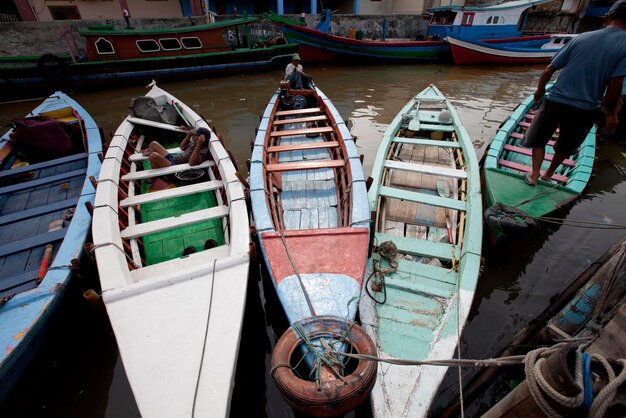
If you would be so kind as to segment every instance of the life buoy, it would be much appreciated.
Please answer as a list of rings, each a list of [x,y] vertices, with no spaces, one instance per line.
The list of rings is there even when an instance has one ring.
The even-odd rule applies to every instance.
[[[62,74],[64,70],[65,64],[63,60],[59,57],[51,53],[47,53],[39,57],[37,62],[37,66],[44,76],[58,76]]]
[[[329,417],[343,414],[354,409],[368,398],[376,380],[377,366],[377,361],[358,360],[356,367],[347,368],[345,376],[322,381],[318,388],[317,382],[302,379],[294,373],[292,359],[295,353],[304,342],[303,337],[291,326],[279,340],[272,353],[272,376],[278,388],[287,402],[296,409],[314,416],[323,417]],[[371,339],[359,325],[345,319],[327,316],[317,316],[300,321],[296,326],[305,331],[308,339],[312,341],[322,338],[343,342],[349,347],[349,352],[366,355],[376,355],[376,348]]]

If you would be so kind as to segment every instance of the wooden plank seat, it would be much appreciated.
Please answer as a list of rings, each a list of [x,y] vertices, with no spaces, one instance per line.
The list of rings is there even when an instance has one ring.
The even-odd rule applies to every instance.
[[[502,149],[528,156],[532,156],[532,149],[515,146],[509,144],[505,144]],[[565,159],[562,163],[563,165],[573,167],[576,165],[576,161],[569,159]],[[546,153],[543,160],[552,161],[554,155]]]
[[[323,121],[327,120],[327,117],[324,115],[316,115],[318,116],[313,116],[298,118],[288,119],[276,120],[274,121],[274,125],[280,125],[296,123],[306,123],[310,122]]]
[[[379,194],[386,197],[392,198],[435,206],[448,208],[461,211],[466,211],[467,207],[466,202],[455,199],[442,197],[424,193],[417,192],[386,186],[381,186],[380,189]]]
[[[530,126],[530,122],[523,121],[520,121],[516,124],[519,126],[523,126],[521,127],[528,128]]]
[[[135,153],[130,156],[129,160],[132,162],[144,161],[148,159],[150,157],[146,156],[145,156],[141,153]],[[178,147],[175,148],[167,149],[168,154],[177,154],[181,153],[181,149]]]
[[[281,145],[268,147],[267,152],[270,153],[282,152],[311,150],[315,149],[334,148],[339,147],[339,141],[324,141],[322,142],[314,142],[297,144],[285,145]]]
[[[177,126],[159,122],[129,116],[127,119],[128,121],[137,125],[141,125],[146,126],[153,127],[161,129],[184,133],[185,132],[181,128]]]
[[[513,138],[521,140],[524,138],[524,134],[523,133],[515,132],[511,132],[509,136]],[[554,140],[550,140],[547,144],[549,146],[554,146],[555,142]]]
[[[75,177],[84,176],[86,172],[86,168],[76,170],[56,175],[33,180],[13,185],[7,186],[0,188],[0,194],[4,194],[11,193],[18,191],[42,186],[47,184],[69,179]]]
[[[2,216],[0,216],[0,226],[2,226],[16,222],[40,216],[46,214],[55,212],[76,206],[78,202],[79,198],[78,197],[55,202],[45,205],[23,210]]]
[[[198,165],[192,166],[187,163],[183,164],[177,164],[162,168],[144,170],[135,172],[128,173],[122,177],[122,181],[129,181],[138,180],[157,177],[176,173],[186,171],[192,169],[205,169],[215,165],[214,161],[208,160]]]
[[[286,171],[307,170],[317,169],[324,168],[342,168],[345,164],[345,160],[316,160],[314,161],[309,161],[287,162],[283,163],[267,164],[265,168],[267,172],[282,172]]]
[[[276,111],[275,116],[279,117],[286,116],[290,116],[304,114],[318,113],[321,112],[321,108],[315,107],[317,108],[310,108],[300,109],[281,111]]]
[[[270,135],[272,137],[294,136],[298,136],[310,134],[318,134],[334,132],[334,127],[320,127],[318,128],[310,128],[302,129],[286,130],[272,131]]]
[[[229,210],[228,206],[222,205],[214,207],[180,215],[134,225],[128,227],[121,232],[121,239],[131,239],[136,238],[150,234],[211,220],[228,216]]]
[[[0,257],[4,257],[9,255],[41,246],[54,242],[62,240],[66,233],[68,228],[62,228],[54,231],[46,232],[41,234],[5,244],[0,245]]]
[[[498,162],[499,166],[510,168],[521,172],[528,173],[532,171],[532,168],[528,166],[506,160],[500,159]],[[558,182],[566,183],[568,181],[568,177],[556,174],[552,175],[552,179]]]
[[[210,181],[162,190],[134,196],[123,199],[119,204],[122,208],[140,204],[144,204],[158,201],[166,199],[171,199],[197,193],[206,192],[219,189],[223,187],[223,182],[219,180]]]
[[[88,155],[87,153],[82,153],[69,156],[51,160],[39,163],[29,165],[22,167],[6,170],[0,171],[0,178],[3,178],[32,171],[50,167],[69,163],[83,159],[87,159]]]
[[[39,269],[36,269],[3,278],[0,282],[0,297],[12,293],[13,290],[27,283],[35,281],[39,273]],[[34,284],[31,286],[34,287]]]
[[[533,118],[534,120],[534,118],[536,114],[537,113],[527,113],[524,115],[524,119],[525,118],[532,121]]]
[[[463,179],[467,178],[467,173],[463,170],[456,169],[440,166],[436,166],[402,162],[403,161],[385,160],[384,168],[401,170],[431,175],[455,178]]]
[[[393,241],[396,245],[399,252],[414,255],[437,258],[445,260],[452,260],[453,256],[457,261],[460,256],[460,251],[459,246],[447,243],[435,242],[428,240],[422,240],[411,237],[401,237],[384,233],[376,232],[375,237],[378,244],[382,243],[386,241]]]
[[[431,146],[441,147],[460,148],[460,144],[458,142],[438,140],[433,140],[425,138],[415,138],[399,137],[395,137],[393,142],[398,143],[414,145],[418,145]]]
[[[424,123],[420,122],[420,130],[436,131],[453,132],[455,131],[455,127],[451,124],[436,124]]]

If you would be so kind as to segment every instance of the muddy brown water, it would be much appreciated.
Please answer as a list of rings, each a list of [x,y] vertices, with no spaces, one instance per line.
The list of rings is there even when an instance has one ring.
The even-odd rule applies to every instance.
[[[435,84],[454,104],[474,144],[478,158],[482,156],[499,126],[522,99],[532,93],[543,67],[464,67],[434,64],[382,66],[308,66],[304,63],[319,88],[331,99],[351,131],[364,158],[365,176],[369,175],[379,142],[387,125],[410,98],[431,83]],[[41,348],[10,395],[0,406],[0,417],[110,417],[123,418],[140,416],[123,369],[107,319],[94,310],[80,295],[84,289],[98,287],[95,270],[86,269],[85,277],[76,282],[48,327]],[[506,252],[485,260],[469,319],[461,336],[461,355],[465,358],[490,358],[503,348],[516,332],[548,306],[550,298],[570,283],[624,234],[624,229],[601,229],[593,224],[588,228],[555,226],[539,233]],[[286,327],[286,321],[271,286],[258,269],[252,269],[249,280],[248,299],[230,417],[300,417],[282,399],[269,375],[271,350]],[[242,174],[247,175],[246,161],[250,156],[250,143],[262,113],[282,75],[279,71],[193,81],[158,83],[164,88],[214,122],[236,160]],[[565,217],[605,225],[626,225],[626,146],[604,141],[599,151],[595,173],[587,190]],[[130,98],[145,93],[144,86],[118,88],[112,87],[106,90],[77,93],[71,96],[91,113],[108,140],[127,113]],[[433,412],[458,395],[458,369],[450,369],[433,406]],[[4,125],[12,118],[25,116],[39,101],[0,104],[0,121]],[[474,416],[486,410],[498,396],[498,389],[492,389],[476,401],[466,405],[465,416]],[[366,404],[344,416],[359,418],[372,417]],[[472,375],[473,369],[462,369],[464,379]]]

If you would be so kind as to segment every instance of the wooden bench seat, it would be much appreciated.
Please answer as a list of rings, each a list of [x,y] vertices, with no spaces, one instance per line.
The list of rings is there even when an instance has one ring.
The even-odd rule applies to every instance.
[[[506,160],[500,159],[498,161],[498,165],[503,167],[512,168],[512,169],[526,173],[532,172],[532,168],[528,166]],[[564,183],[568,182],[568,177],[562,176],[563,175],[554,174],[552,177],[553,180]]]
[[[456,169],[442,166],[425,165],[391,160],[386,160],[384,166],[386,168],[420,173],[429,175],[447,177],[463,179],[467,177],[467,173],[463,170]]]
[[[524,134],[516,132],[512,132],[511,134],[510,132],[510,137],[521,140],[524,139]],[[555,142],[554,140],[550,140],[547,144],[549,146],[554,146]]]
[[[317,108],[313,108],[297,109],[293,110],[279,111],[275,113],[275,116],[288,116],[304,114],[317,113],[321,112],[321,108],[315,107]]]
[[[345,166],[345,160],[317,160],[313,161],[309,161],[289,162],[284,163],[268,164],[265,169],[269,172],[282,172],[286,171],[307,170],[325,168],[339,168]]]
[[[148,126],[171,131],[185,133],[179,126],[158,122],[153,121],[135,117],[128,116],[127,119],[130,122],[136,125]]]
[[[85,153],[81,153],[72,155],[39,163],[29,165],[13,169],[0,171],[0,178],[8,177],[13,175],[20,174],[31,171],[38,170],[49,167],[65,164],[87,158],[89,154]]]
[[[86,168],[81,169],[63,173],[57,175],[46,177],[41,178],[0,188],[0,194],[4,194],[13,193],[22,190],[39,187],[47,184],[70,179],[74,177],[84,176],[86,172]]]
[[[121,239],[131,239],[184,226],[190,225],[206,221],[223,217],[228,216],[229,210],[228,206],[222,205],[176,216],[134,225],[128,227],[121,232]]]
[[[381,186],[379,192],[381,196],[407,201],[426,204],[433,206],[448,208],[461,211],[466,211],[467,206],[466,202],[451,198],[448,198],[402,189],[386,186]]]
[[[297,151],[311,150],[315,149],[334,148],[339,147],[339,142],[335,141],[326,141],[322,142],[316,142],[297,144],[285,145],[281,145],[268,147],[267,152],[270,153],[280,152]]]
[[[528,156],[532,156],[532,149],[519,147],[507,144],[506,143],[503,147],[504,150],[513,152]],[[563,165],[573,167],[576,165],[576,161],[569,159],[565,159],[562,163]],[[554,155],[546,153],[544,159],[548,161],[552,161]]]
[[[318,115],[316,116],[312,116],[299,118],[287,119],[276,120],[274,121],[274,125],[280,125],[296,123],[306,123],[310,122],[323,121],[328,119],[325,115]]]
[[[424,138],[395,137],[392,142],[398,143],[414,145],[433,146],[440,147],[459,148],[461,147],[459,142],[440,140],[435,140]]]
[[[197,193],[206,192],[219,189],[224,186],[222,180],[214,180],[205,182],[167,189],[134,196],[123,199],[120,203],[120,207],[127,207],[139,204],[144,204],[158,201],[166,199],[170,199]]]
[[[294,136],[298,136],[310,134],[318,134],[334,132],[334,128],[330,127],[321,127],[317,128],[311,128],[290,130],[286,130],[272,131],[270,135],[272,137]]]
[[[124,181],[129,181],[138,180],[157,177],[165,175],[174,174],[180,172],[186,171],[192,169],[205,169],[215,165],[214,161],[208,160],[201,164],[193,166],[191,166],[187,163],[183,164],[178,164],[172,165],[168,167],[138,171],[129,173],[123,176],[122,179]]]

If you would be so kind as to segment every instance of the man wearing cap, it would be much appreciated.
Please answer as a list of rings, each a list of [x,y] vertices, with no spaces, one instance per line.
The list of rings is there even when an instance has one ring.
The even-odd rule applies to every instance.
[[[149,144],[148,148],[143,151],[143,155],[148,156],[151,167],[156,168],[168,167],[172,165],[188,163],[191,167],[200,164],[208,159],[209,155],[208,143],[211,136],[211,130],[202,127],[194,129],[184,127],[180,127],[187,132],[185,137],[180,144],[181,153],[176,155],[169,153],[160,143],[153,141]]]
[[[292,62],[288,64],[285,70],[285,75],[284,79],[290,81],[291,87],[297,89],[303,89],[303,79],[304,81],[304,87],[307,87],[312,78],[305,73],[304,74],[303,67],[300,63],[300,57],[298,53],[294,53],[292,56]]]
[[[602,131],[606,134],[612,133],[618,125],[617,110],[626,70],[626,0],[617,0],[605,17],[605,28],[581,34],[572,40],[555,55],[540,77],[534,96],[536,102],[540,101],[545,94],[546,85],[557,70],[561,70],[560,75],[551,90],[549,97],[545,99],[530,126],[522,143],[526,147],[532,148],[532,172],[524,176],[525,182],[533,187],[538,180],[549,181],[557,168],[566,157],[576,152],[597,118],[598,113],[603,109],[606,115],[606,123]],[[549,167],[542,175],[540,171],[545,156],[545,146],[560,125],[560,136],[554,146],[555,154]]]

